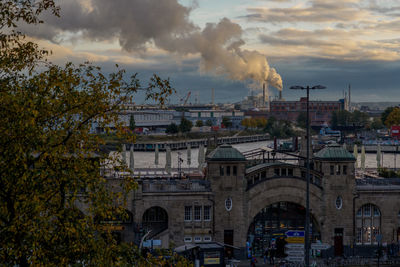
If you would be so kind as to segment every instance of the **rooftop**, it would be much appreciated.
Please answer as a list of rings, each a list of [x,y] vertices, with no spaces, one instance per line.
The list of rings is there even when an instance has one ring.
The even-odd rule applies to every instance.
[[[207,156],[207,160],[210,161],[246,161],[246,159],[242,153],[235,148],[234,148],[230,145],[223,144],[218,147],[214,150]]]
[[[273,162],[269,162],[256,165],[246,169],[246,174],[256,171],[265,167],[278,166],[282,166],[282,165],[286,166],[290,166],[295,167],[296,165],[288,163],[277,161]]]
[[[337,144],[333,144],[325,147],[313,155],[315,159],[330,161],[355,161],[355,157],[349,151],[345,149],[341,146]]]

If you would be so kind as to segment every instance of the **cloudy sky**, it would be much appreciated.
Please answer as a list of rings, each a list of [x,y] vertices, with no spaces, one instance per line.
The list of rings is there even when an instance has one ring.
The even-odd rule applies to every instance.
[[[325,85],[327,89],[312,93],[314,99],[334,100],[342,97],[343,91],[351,84],[353,101],[400,101],[400,1],[395,0],[178,0],[66,0],[58,2],[61,8],[61,17],[57,18],[43,13],[44,24],[40,26],[20,26],[23,31],[53,52],[52,60],[58,63],[69,61],[78,62],[88,60],[102,67],[105,72],[112,71],[116,62],[130,73],[139,73],[139,77],[145,80],[153,73],[170,78],[173,85],[178,90],[177,100],[191,90],[192,94],[190,101],[210,102],[211,88],[215,88],[216,102],[235,102],[248,95],[250,90],[259,90],[263,81],[268,84],[271,96],[276,96],[278,89],[283,88],[283,96],[290,100],[296,99],[303,93],[287,89],[292,85]],[[144,102],[139,97],[137,103]]]

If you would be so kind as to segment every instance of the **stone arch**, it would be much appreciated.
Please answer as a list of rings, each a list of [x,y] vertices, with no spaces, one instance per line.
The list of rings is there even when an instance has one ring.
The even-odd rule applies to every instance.
[[[399,242],[400,240],[400,209],[397,214],[396,231],[397,229],[396,234],[396,241]]]
[[[382,216],[380,208],[376,205],[372,203],[365,203],[358,208],[356,212],[356,243],[366,245],[378,244],[377,237],[382,232],[381,226]]]
[[[267,180],[252,188],[247,192],[248,204],[248,218],[253,218],[260,210],[266,206],[280,201],[296,203],[305,207],[306,205],[306,182],[296,179],[282,178],[280,179]],[[310,208],[318,220],[320,216],[322,216],[320,203],[323,203],[322,194],[322,190],[316,186],[310,185]]]
[[[248,229],[254,218],[261,210],[267,206],[277,202],[290,202],[306,207],[306,183],[303,181],[298,179],[284,178],[272,179],[264,181],[256,186],[247,191],[247,214],[244,225],[243,231],[247,232]],[[318,187],[310,184],[310,212],[315,219],[318,225],[322,226],[324,219],[323,209],[322,205],[323,201],[322,194],[322,190]],[[242,243],[245,244],[247,236],[243,235]]]
[[[155,235],[167,229],[168,229],[168,222],[169,218],[167,211],[163,208],[159,206],[153,206],[145,210],[142,216],[142,226],[145,231],[149,231],[150,230],[152,231],[151,235]]]
[[[279,201],[269,205],[265,206],[253,219],[247,232],[248,237],[248,241],[256,254],[262,254],[266,247],[270,246],[272,241],[276,240],[277,257],[284,257],[284,246],[286,237],[285,235],[286,231],[293,230],[299,230],[304,231],[306,210],[304,206],[296,203],[283,201]],[[319,225],[314,216],[311,214],[312,232],[314,238],[321,240],[321,230]]]

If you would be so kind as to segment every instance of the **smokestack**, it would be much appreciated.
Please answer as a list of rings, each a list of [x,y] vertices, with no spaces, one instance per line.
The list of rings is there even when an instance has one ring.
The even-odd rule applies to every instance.
[[[280,90],[279,93],[279,100],[282,100],[282,90]]]
[[[214,88],[212,88],[211,97],[211,104],[214,105],[215,103],[215,95]]]
[[[263,99],[262,97],[263,101],[262,106],[265,107],[266,107],[266,92],[265,83],[263,83]]]
[[[271,96],[269,96],[268,99],[268,110],[271,111]]]
[[[348,91],[349,89],[348,96],[348,106],[350,113],[352,111],[351,104],[351,86],[349,83],[349,87]]]

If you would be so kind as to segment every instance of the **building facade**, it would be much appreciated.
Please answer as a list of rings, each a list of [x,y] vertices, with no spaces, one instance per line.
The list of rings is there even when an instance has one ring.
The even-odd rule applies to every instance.
[[[299,101],[295,101],[275,100],[270,103],[270,115],[280,120],[288,120],[292,122],[296,122],[297,118],[301,113],[305,113],[307,109],[306,105],[308,100],[303,96]],[[310,119],[311,125],[315,126],[319,126],[327,123],[329,124],[334,111],[345,110],[345,102],[341,101],[309,101],[309,105]]]
[[[143,235],[147,233],[147,239],[156,240],[160,246],[165,247],[204,242],[215,241],[241,248],[235,251],[236,257],[245,257],[246,244],[251,244],[253,251],[260,252],[271,242],[272,238],[282,237],[287,230],[304,230],[304,224],[306,200],[306,169],[300,160],[292,164],[278,160],[276,156],[255,160],[247,159],[242,153],[228,145],[223,145],[208,154],[204,180],[163,178],[139,179],[139,187],[131,196],[127,207],[132,219],[121,232],[121,240],[140,242]],[[347,255],[369,253],[376,248],[380,236],[383,243],[388,243],[400,241],[400,181],[389,179],[355,179],[354,158],[351,153],[339,146],[328,146],[316,153],[311,161],[310,184],[310,203],[311,215],[310,236],[314,243],[318,240],[332,246],[327,252],[330,255]]]

